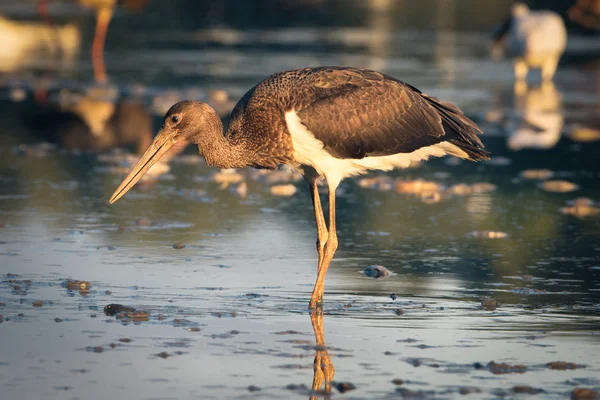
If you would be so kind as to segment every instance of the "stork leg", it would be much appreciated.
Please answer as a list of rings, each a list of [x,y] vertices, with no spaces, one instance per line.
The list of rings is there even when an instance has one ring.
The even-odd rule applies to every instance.
[[[544,82],[552,81],[554,75],[556,71],[559,59],[559,56],[556,56],[552,57],[548,57],[546,61],[543,63],[541,71],[542,78]]]
[[[526,59],[518,58],[514,60],[514,71],[515,77],[518,82],[523,81],[525,81],[528,73],[529,68],[525,60]]]
[[[309,305],[310,310],[322,306],[324,291],[324,282],[326,273],[330,263],[337,248],[338,242],[336,230],[335,203],[335,192],[339,182],[331,183],[328,180],[329,192],[329,218],[328,235],[323,252],[323,256],[319,265],[317,279],[313,291]]]
[[[316,245],[318,253],[318,269],[320,271],[323,259],[325,243],[328,241],[328,233],[318,190],[318,177],[308,176],[305,178],[309,184],[314,211],[317,229],[317,238]]]
[[[97,16],[96,28],[94,38],[92,45],[92,63],[95,80],[99,83],[106,83],[108,79],[107,78],[104,60],[104,49],[108,27],[112,17],[113,11],[111,7],[103,7],[98,11]]]
[[[315,395],[320,392],[323,385],[323,392],[327,395],[329,395],[331,391],[331,382],[333,379],[335,372],[333,364],[328,353],[324,339],[323,322],[323,317],[322,310],[315,310],[311,312],[311,319],[316,341],[316,354],[314,360],[314,374],[312,386],[312,394],[309,400],[315,400],[319,397]]]

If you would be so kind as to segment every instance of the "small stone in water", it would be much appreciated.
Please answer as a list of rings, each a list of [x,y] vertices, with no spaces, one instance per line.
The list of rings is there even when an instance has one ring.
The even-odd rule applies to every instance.
[[[571,399],[574,400],[595,399],[599,399],[600,397],[600,393],[594,390],[587,388],[574,388],[571,393]]]
[[[399,386],[403,384],[405,382],[401,379],[396,379],[392,380],[393,381],[391,382],[395,385]]]
[[[397,299],[397,295],[394,293],[393,292],[390,296],[390,297],[392,300],[396,300]]]
[[[356,389],[355,385],[349,382],[341,382],[337,383],[334,383],[334,385],[339,392],[342,393]]]
[[[250,385],[247,389],[249,390],[247,391],[254,392],[261,391],[261,388],[258,387],[254,385]]]
[[[580,188],[577,184],[567,181],[563,180],[549,180],[551,181],[546,181],[538,185],[540,188],[545,191],[559,193],[565,193],[577,190]]]
[[[132,342],[132,339],[128,338],[121,338],[120,337],[119,342],[125,343],[129,343]]]
[[[180,243],[176,243],[171,246],[175,249],[181,249],[185,248],[185,244]]]
[[[474,393],[480,393],[481,391],[482,390],[476,387],[462,387],[459,389],[459,393],[462,395],[466,395]]]
[[[376,278],[383,278],[388,277],[391,273],[392,272],[385,267],[380,265],[373,265],[365,268],[363,272],[366,277],[378,279]]]
[[[399,316],[404,315],[404,310],[400,308],[399,308],[395,310],[395,314]]]
[[[533,394],[531,395],[538,394],[544,392],[544,390],[542,389],[535,388],[528,386],[522,385],[518,385],[513,387],[513,392],[516,393]]]
[[[44,302],[42,301],[35,301],[32,303],[33,307],[42,307],[44,304]]]
[[[494,374],[520,373],[524,373],[527,369],[526,365],[521,364],[517,365],[511,365],[504,363],[496,363],[492,360],[487,366],[490,371]]]

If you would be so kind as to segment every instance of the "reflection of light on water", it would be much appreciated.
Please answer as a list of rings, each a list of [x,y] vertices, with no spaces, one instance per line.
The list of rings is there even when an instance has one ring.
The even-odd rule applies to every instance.
[[[368,44],[368,51],[371,57],[369,67],[376,70],[385,68],[386,61],[389,55],[389,51],[392,34],[393,22],[392,15],[392,8],[395,2],[391,0],[369,0],[369,15],[367,24],[371,30],[369,35]]]
[[[436,35],[435,48],[435,62],[438,68],[447,72],[446,78],[449,83],[456,79],[457,63],[456,48],[457,50],[457,37],[456,33],[452,28],[455,23],[455,16],[456,6],[455,2],[448,0],[442,0],[436,4],[434,8],[436,24],[439,28]]]
[[[554,147],[559,141],[564,120],[563,114],[561,109],[562,103],[560,94],[552,83],[546,83],[541,86],[529,89],[523,86],[515,86],[515,112],[510,122],[509,127],[510,136],[508,140],[508,146],[514,150],[529,148],[548,149]]]
[[[492,207],[492,198],[490,192],[486,193],[475,193],[470,196],[466,197],[466,209],[468,213],[469,217],[472,222],[479,223],[483,222],[487,216],[491,211]]]

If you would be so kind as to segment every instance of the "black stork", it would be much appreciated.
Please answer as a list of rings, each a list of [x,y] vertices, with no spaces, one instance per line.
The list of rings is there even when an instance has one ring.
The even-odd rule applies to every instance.
[[[221,120],[210,106],[200,101],[182,101],[172,106],[165,115],[161,128],[153,142],[110,198],[111,205],[123,196],[172,146],[181,141],[189,141],[197,145],[207,164],[222,168],[250,167],[272,169],[284,164],[301,172],[310,187],[317,229],[318,274],[309,305],[311,309],[322,306],[325,275],[338,244],[335,211],[336,189],[343,178],[373,170],[388,170],[408,167],[411,162],[449,154],[472,161],[490,159],[477,135],[481,130],[455,106],[427,95],[415,88],[390,76],[370,70],[342,67],[319,67],[298,69],[273,74],[248,91],[233,109],[228,130],[224,136]],[[327,227],[317,186],[324,179],[329,188],[329,223]]]

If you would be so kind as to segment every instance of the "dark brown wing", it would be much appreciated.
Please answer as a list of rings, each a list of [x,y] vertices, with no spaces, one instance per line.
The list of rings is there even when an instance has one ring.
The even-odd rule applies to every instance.
[[[424,94],[415,88],[391,77],[372,71],[349,68],[340,68],[330,67],[314,69],[302,86],[312,92],[310,102],[295,105],[296,110],[302,122],[324,145],[326,150],[332,155],[339,158],[362,158],[366,156],[382,156],[400,153],[409,153],[423,147],[446,141],[456,145],[469,154],[471,160],[489,159],[477,134],[481,132],[474,122],[469,119],[455,106]]]

